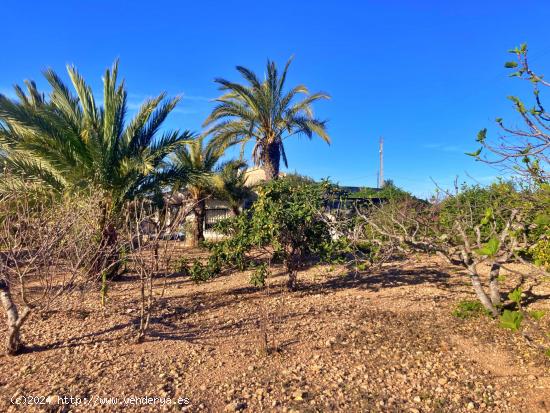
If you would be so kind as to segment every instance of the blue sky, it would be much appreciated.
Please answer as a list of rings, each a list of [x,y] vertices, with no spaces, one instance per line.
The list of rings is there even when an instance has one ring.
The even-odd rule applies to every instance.
[[[317,116],[329,120],[329,132],[334,142],[329,146],[320,140],[295,139],[286,143],[290,169],[316,178],[329,177],[345,185],[375,186],[378,167],[378,140],[381,135],[385,138],[385,177],[423,197],[433,192],[432,178],[444,186],[451,184],[455,176],[472,176],[484,184],[498,176],[498,171],[474,161],[463,153],[476,148],[475,135],[484,126],[495,134],[494,119],[499,116],[515,121],[507,95],[515,94],[529,98],[529,85],[508,77],[503,64],[509,57],[506,51],[522,42],[528,42],[531,52],[531,64],[542,71],[550,67],[550,46],[547,42],[550,10],[544,2],[530,2],[528,8],[516,1],[456,2],[430,1],[193,1],[56,1],[28,2],[5,0],[0,5],[3,58],[0,67],[0,92],[9,93],[12,84],[32,78],[45,87],[40,71],[49,66],[62,73],[66,64],[75,64],[99,92],[102,73],[116,58],[120,58],[120,70],[127,83],[131,108],[136,108],[144,98],[165,91],[171,95],[181,94],[184,98],[166,126],[198,131],[213,105],[210,100],[219,94],[213,80],[217,76],[238,80],[234,65],[244,65],[262,74],[267,57],[283,64],[290,55],[295,56],[287,84],[304,83],[313,91],[322,90],[332,94],[332,100],[319,103],[315,108]]]

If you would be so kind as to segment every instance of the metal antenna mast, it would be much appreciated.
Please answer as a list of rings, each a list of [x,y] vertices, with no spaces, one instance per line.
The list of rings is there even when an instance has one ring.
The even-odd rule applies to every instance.
[[[378,187],[381,188],[384,186],[383,164],[383,137],[380,137],[379,146],[379,157],[380,167],[378,179]]]

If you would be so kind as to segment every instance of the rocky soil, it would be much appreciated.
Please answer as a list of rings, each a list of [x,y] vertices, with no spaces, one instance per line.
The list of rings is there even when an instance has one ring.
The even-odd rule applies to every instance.
[[[139,312],[137,281],[131,277],[112,284],[106,308],[100,308],[97,290],[74,295],[48,312],[33,315],[24,327],[23,336],[30,349],[18,357],[0,356],[0,411],[115,411],[262,412],[550,412],[550,360],[518,334],[499,328],[497,322],[484,316],[463,320],[450,314],[461,299],[474,299],[466,276],[432,257],[420,256],[386,266],[374,273],[352,276],[340,267],[318,266],[300,274],[301,290],[290,294],[283,289],[284,276],[275,274],[264,291],[248,286],[249,273],[238,273],[198,285],[181,276],[168,278],[163,297],[159,297],[147,340],[139,345],[135,341]],[[546,289],[534,289],[531,308],[547,309],[549,314],[539,322],[540,328],[550,332],[550,292],[547,284]],[[13,405],[10,400],[32,400],[17,396],[34,396],[36,405]],[[0,340],[5,338],[5,319],[1,319]],[[164,281],[158,280],[158,296]]]

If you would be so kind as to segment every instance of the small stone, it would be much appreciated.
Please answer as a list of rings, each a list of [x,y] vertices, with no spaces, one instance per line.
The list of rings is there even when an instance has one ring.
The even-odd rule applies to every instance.
[[[467,409],[469,410],[473,410],[475,407],[475,406],[473,402],[469,402],[467,405]]]
[[[46,398],[46,402],[49,404],[54,405],[58,404],[58,399],[59,399],[57,395],[51,395]]]
[[[307,396],[307,392],[300,390],[296,390],[293,394],[294,401],[295,400],[300,401],[305,399]]]
[[[421,398],[419,396],[415,396],[413,400],[414,402],[419,403],[421,402]]]
[[[237,412],[246,409],[247,405],[245,402],[234,402],[227,404],[224,409],[224,412]]]

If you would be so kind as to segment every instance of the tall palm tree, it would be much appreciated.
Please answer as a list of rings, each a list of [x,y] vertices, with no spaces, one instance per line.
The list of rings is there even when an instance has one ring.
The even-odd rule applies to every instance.
[[[102,200],[103,242],[110,244],[116,240],[117,218],[125,202],[152,190],[176,175],[181,181],[186,175],[186,170],[173,168],[161,169],[166,157],[193,136],[189,132],[167,131],[161,134],[160,129],[168,114],[174,109],[179,99],[166,99],[163,93],[144,102],[133,119],[127,121],[127,94],[124,83],[117,84],[118,61],[106,71],[103,80],[103,105],[97,104],[91,88],[74,67],[67,67],[74,94],[53,70],[45,70],[44,75],[52,89],[48,99],[38,92],[33,82],[27,82],[27,92],[18,86],[14,89],[19,99],[13,100],[0,94],[0,164],[13,180],[0,183],[0,197],[18,188],[18,183],[34,183],[36,187],[60,194],[65,194],[85,188],[95,188]]]
[[[249,140],[256,140],[252,155],[255,165],[261,165],[265,172],[267,181],[278,178],[281,156],[286,167],[288,164],[283,142],[287,138],[294,135],[304,135],[311,139],[314,133],[330,144],[330,139],[326,131],[326,121],[317,120],[313,115],[312,104],[318,100],[331,98],[328,94],[322,92],[310,94],[305,85],[298,85],[285,92],[285,83],[288,69],[292,59],[290,59],[280,75],[274,62],[268,60],[265,79],[261,82],[257,75],[250,70],[240,66],[236,67],[248,84],[241,84],[222,79],[215,80],[225,94],[217,99],[218,104],[206,120],[203,126],[210,126],[208,133],[214,135],[215,139],[226,145],[242,144],[242,151]],[[301,99],[297,99],[301,95],[305,96]]]
[[[196,139],[177,149],[170,159],[170,165],[178,170],[191,170],[195,173],[192,179],[181,182],[176,182],[173,189],[177,190],[181,188],[187,191],[193,205],[194,222],[193,237],[189,244],[193,246],[198,246],[204,239],[204,233],[203,229],[206,215],[206,199],[213,195],[220,186],[219,178],[216,174],[217,170],[216,166],[224,153],[224,148],[212,140],[205,144],[205,136],[201,136]]]

